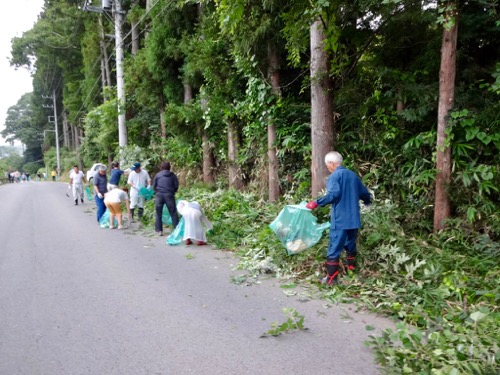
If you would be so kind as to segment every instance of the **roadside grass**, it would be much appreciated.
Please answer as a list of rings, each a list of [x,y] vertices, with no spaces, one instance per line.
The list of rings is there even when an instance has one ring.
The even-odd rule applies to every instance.
[[[318,288],[324,299],[336,303],[355,303],[361,308],[396,318],[399,322],[395,330],[386,330],[379,336],[373,335],[367,343],[374,350],[377,361],[388,374],[416,373],[421,374],[498,374],[500,370],[500,315],[498,304],[500,297],[499,272],[500,244],[485,234],[474,232],[459,220],[449,222],[449,230],[435,235],[426,230],[425,214],[399,206],[389,200],[379,201],[363,214],[363,226],[359,236],[357,273],[342,275],[342,285],[331,289]],[[197,200],[215,227],[208,240],[218,248],[232,250],[240,257],[239,268],[246,270],[252,276],[272,274],[279,278],[313,284],[322,271],[328,237],[326,233],[317,245],[297,255],[289,256],[268,226],[286,204],[295,204],[300,201],[282,201],[276,204],[269,204],[254,194],[237,192],[233,190],[213,190],[198,185],[178,192],[178,199]],[[329,220],[329,210],[325,208],[314,211],[320,223]],[[154,205],[149,201],[145,217],[145,223],[154,221]],[[490,218],[498,229],[499,216]]]

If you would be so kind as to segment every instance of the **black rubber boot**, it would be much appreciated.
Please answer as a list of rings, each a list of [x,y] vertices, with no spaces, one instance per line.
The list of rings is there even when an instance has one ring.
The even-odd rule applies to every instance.
[[[139,208],[138,211],[138,216],[139,220],[141,220],[143,215],[144,210],[143,208]]]
[[[132,208],[131,210],[130,208],[131,216],[132,221],[134,218],[134,214],[135,208]]]
[[[78,199],[75,199],[75,205],[78,205]]]
[[[355,261],[355,255],[353,255],[347,254],[347,259],[346,257],[347,263],[347,270],[350,271],[355,271],[356,262]]]
[[[334,285],[338,284],[339,264],[339,259],[328,259],[325,264],[326,266],[327,272],[327,276],[322,279],[321,282],[323,284],[330,285]]]

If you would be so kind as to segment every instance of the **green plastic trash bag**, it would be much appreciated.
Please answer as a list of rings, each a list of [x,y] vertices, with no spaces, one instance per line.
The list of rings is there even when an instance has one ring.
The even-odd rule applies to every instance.
[[[152,189],[148,189],[144,187],[141,187],[139,191],[139,195],[145,198],[146,201],[150,200],[153,196],[154,195],[154,191]]]
[[[166,205],[163,206],[162,215],[162,221],[163,225],[172,225],[173,223],[170,214]]]
[[[110,214],[109,209],[106,209],[106,210],[99,221],[99,226],[102,228],[109,228],[110,216]],[[114,222],[114,226],[117,227],[118,225],[118,221],[116,217],[115,216]]]
[[[92,201],[93,199],[93,197],[90,186],[86,186],[85,189],[85,191],[86,197],[88,201]]]
[[[182,216],[178,224],[172,233],[167,237],[166,242],[168,245],[172,245],[173,246],[182,243],[184,232],[184,228],[185,226],[183,217]]]
[[[299,205],[289,205],[285,206],[275,220],[269,226],[278,237],[281,242],[286,249],[289,255],[297,254],[315,245],[320,239],[324,230],[330,228],[330,223],[328,222],[321,224],[317,224],[317,219],[310,210],[305,207],[306,202],[303,202]]]

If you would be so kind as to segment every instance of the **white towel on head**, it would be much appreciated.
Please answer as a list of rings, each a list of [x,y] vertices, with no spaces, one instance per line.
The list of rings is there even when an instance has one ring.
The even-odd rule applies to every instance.
[[[178,212],[183,216],[185,225],[184,232],[183,240],[191,239],[191,240],[207,242],[205,231],[205,227],[209,230],[213,228],[213,226],[209,220],[207,219],[202,210],[200,205],[196,202],[189,202],[184,200],[178,201],[177,208]]]

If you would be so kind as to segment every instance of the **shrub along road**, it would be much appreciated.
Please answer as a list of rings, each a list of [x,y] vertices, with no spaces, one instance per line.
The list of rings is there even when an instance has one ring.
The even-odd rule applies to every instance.
[[[1,227],[0,269],[0,374],[60,375],[75,374],[125,375],[156,374],[378,374],[372,353],[363,344],[370,333],[365,326],[383,329],[392,325],[390,321],[367,314],[356,313],[353,307],[328,305],[305,295],[303,291],[294,296],[288,296],[275,278],[250,285],[230,282],[242,272],[233,270],[237,263],[231,253],[213,250],[208,247],[166,246],[164,237],[139,235],[130,229],[123,231],[102,229],[97,225],[93,201],[75,207],[71,198],[65,197],[66,184],[51,182],[33,182],[0,186]],[[305,331],[295,331],[275,337],[260,338],[262,334],[270,329],[273,322],[285,322],[282,308],[295,308],[304,318]]]

